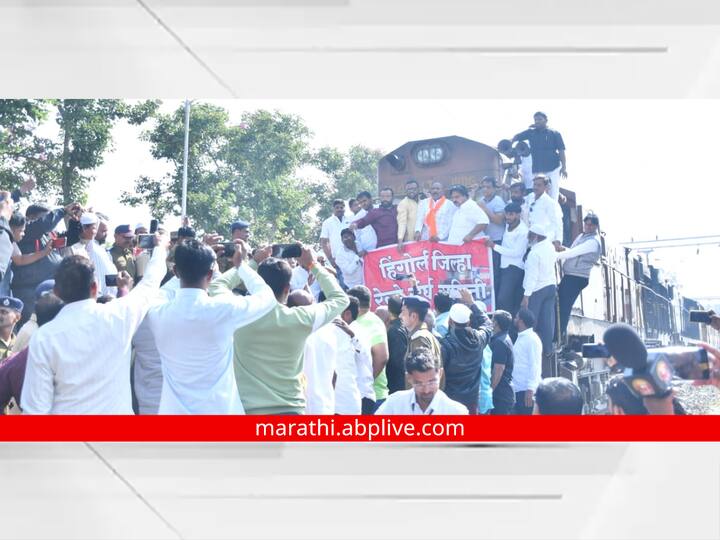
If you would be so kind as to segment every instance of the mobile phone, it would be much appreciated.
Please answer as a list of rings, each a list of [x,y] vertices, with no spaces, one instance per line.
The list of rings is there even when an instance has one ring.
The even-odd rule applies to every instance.
[[[689,380],[709,380],[711,373],[711,367],[706,350],[699,347],[684,347],[676,346],[648,350],[648,362],[663,360],[667,361],[672,367],[676,376],[682,379]]]
[[[117,287],[117,274],[107,274],[109,275],[105,275],[105,285],[108,287]]]
[[[155,245],[155,234],[142,234],[138,236],[138,246],[143,249],[152,249]]]
[[[154,234],[157,232],[158,226],[159,224],[157,219],[152,219],[150,223],[150,227],[149,232],[150,234]]]
[[[171,231],[170,236],[171,241],[177,241],[178,239],[178,235],[177,231]]]
[[[689,318],[690,322],[694,322],[698,323],[709,324],[711,323],[711,311],[697,310],[690,310],[689,314]]]
[[[63,236],[62,237],[58,237],[54,238],[51,242],[54,249],[61,249],[66,247],[67,245],[67,237]]]
[[[398,281],[407,280],[412,278],[415,276],[412,274],[396,274],[394,280]]]
[[[289,258],[300,258],[302,250],[302,245],[299,243],[294,243],[292,244],[277,244],[273,245],[272,252],[272,257]]]
[[[582,345],[582,358],[609,358],[610,356],[606,346],[604,344],[592,343],[587,343]]]
[[[222,244],[224,248],[223,256],[229,258],[233,257],[235,252],[236,246],[233,242],[223,242]]]

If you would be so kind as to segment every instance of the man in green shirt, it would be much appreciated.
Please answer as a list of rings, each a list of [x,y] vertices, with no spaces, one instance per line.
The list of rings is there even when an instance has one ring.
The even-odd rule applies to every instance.
[[[326,297],[326,301],[316,304],[289,308],[285,305],[289,292],[292,271],[286,260],[269,257],[258,266],[258,273],[273,290],[278,303],[269,313],[252,323],[236,330],[234,334],[234,366],[237,385],[240,397],[247,414],[303,414],[305,410],[305,400],[302,382],[303,363],[302,358],[306,338],[314,331],[341,314],[348,305],[349,300],[334,277],[326,270],[317,264],[311,250],[303,247],[299,264],[314,275]],[[209,287],[210,296],[219,294],[225,289],[235,289],[239,284],[236,271],[228,271],[215,280]]]
[[[370,291],[367,287],[360,285],[347,290],[348,295],[355,297],[359,302],[359,317],[352,323],[351,328],[358,334],[358,338],[370,349],[372,358],[375,396],[374,406],[364,397],[362,414],[372,414],[385,400],[389,394],[387,377],[385,367],[389,359],[387,332],[384,322],[374,313],[370,311],[371,295]]]

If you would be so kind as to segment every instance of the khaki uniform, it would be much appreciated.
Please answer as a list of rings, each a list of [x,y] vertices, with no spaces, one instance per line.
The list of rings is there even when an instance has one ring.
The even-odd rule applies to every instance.
[[[137,282],[137,270],[135,258],[134,258],[132,249],[123,249],[115,245],[109,250],[109,252],[116,267],[118,272],[125,271],[132,277],[135,282]]]

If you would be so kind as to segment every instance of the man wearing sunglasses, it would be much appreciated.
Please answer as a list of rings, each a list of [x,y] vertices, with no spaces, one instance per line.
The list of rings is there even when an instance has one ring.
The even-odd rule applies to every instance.
[[[405,367],[409,390],[399,391],[390,395],[374,414],[379,415],[468,415],[468,409],[462,404],[452,400],[438,387],[443,371],[439,360],[429,349],[419,348],[410,353],[405,362]]]

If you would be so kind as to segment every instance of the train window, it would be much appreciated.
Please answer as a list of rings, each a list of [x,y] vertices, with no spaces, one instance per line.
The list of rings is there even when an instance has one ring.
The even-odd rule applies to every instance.
[[[423,166],[432,165],[439,163],[445,158],[446,153],[442,145],[435,144],[433,145],[423,145],[416,148],[414,152],[414,156],[415,160],[418,164]]]

